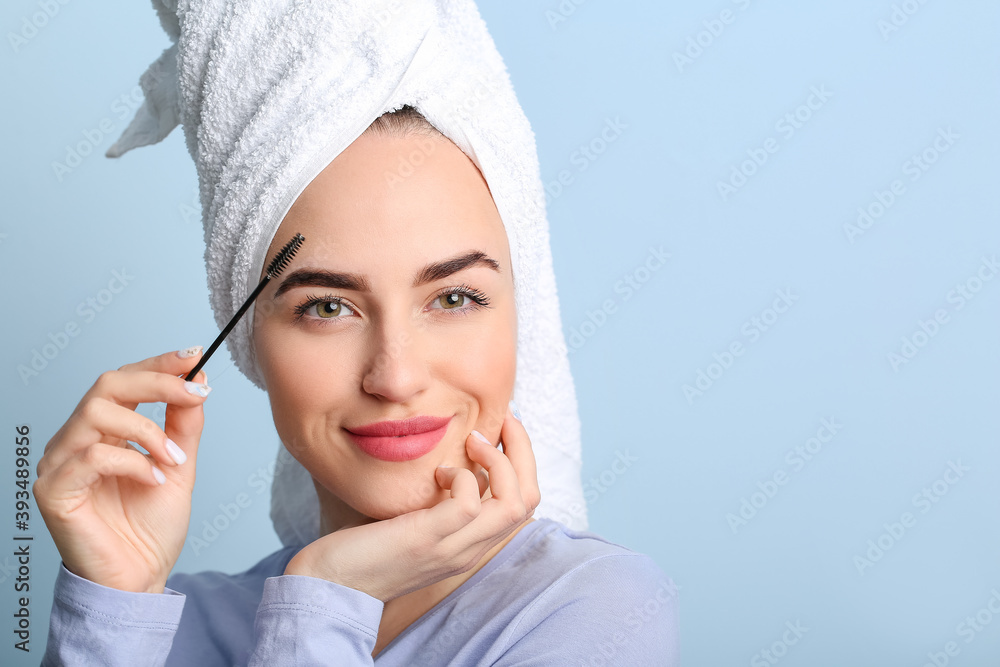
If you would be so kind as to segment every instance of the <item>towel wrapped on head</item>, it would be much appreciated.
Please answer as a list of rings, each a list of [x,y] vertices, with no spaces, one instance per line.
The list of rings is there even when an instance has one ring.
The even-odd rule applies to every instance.
[[[410,104],[466,154],[484,175],[504,225],[510,245],[518,323],[515,395],[535,452],[541,499],[534,516],[554,518],[579,531],[588,527],[580,475],[581,453],[578,407],[560,318],[544,197],[533,133],[516,97],[504,64],[473,0],[393,0],[384,2],[311,0],[152,0],[163,28],[173,42],[140,78],[146,101],[107,155],[115,158],[136,147],[159,142],[180,123],[197,169],[206,245],[205,257],[212,309],[221,329],[257,285],[272,238],[288,210],[307,185],[381,115]],[[319,538],[319,503],[309,473],[280,446],[272,492],[271,517],[282,544],[307,543]],[[255,385],[266,390],[253,353],[250,311],[226,339],[234,363]]]

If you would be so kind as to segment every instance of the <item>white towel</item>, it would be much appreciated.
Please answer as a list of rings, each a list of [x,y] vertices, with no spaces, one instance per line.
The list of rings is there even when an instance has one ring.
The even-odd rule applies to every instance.
[[[560,318],[543,190],[533,132],[515,96],[506,68],[472,0],[394,0],[381,2],[306,0],[152,0],[161,22],[173,44],[139,78],[146,100],[107,156],[116,157],[135,147],[159,142],[180,122],[198,171],[206,246],[205,256],[211,303],[221,329],[257,284],[267,250],[281,220],[305,186],[382,114],[410,103],[471,158],[486,179],[509,238],[518,315],[517,367],[514,393],[537,459],[541,501],[535,516],[556,519],[575,529],[587,529],[587,516],[580,476],[581,452],[578,407]],[[319,505],[310,474],[280,446],[272,492],[271,519],[283,544],[310,542],[319,537]],[[251,309],[226,340],[235,364],[255,385],[266,390],[250,345]]]

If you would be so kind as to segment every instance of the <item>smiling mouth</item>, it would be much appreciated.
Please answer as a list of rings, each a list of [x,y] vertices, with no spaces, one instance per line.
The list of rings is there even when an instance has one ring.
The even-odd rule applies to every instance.
[[[401,436],[408,436],[435,431],[446,425],[451,421],[452,417],[415,416],[405,420],[388,420],[349,428],[345,427],[345,430],[356,435],[369,437],[374,436],[386,437]]]
[[[344,428],[348,436],[359,449],[370,456],[384,461],[399,462],[417,459],[432,451],[442,439],[449,428],[452,418],[416,417],[408,420],[392,422],[388,421],[380,422],[351,430]]]

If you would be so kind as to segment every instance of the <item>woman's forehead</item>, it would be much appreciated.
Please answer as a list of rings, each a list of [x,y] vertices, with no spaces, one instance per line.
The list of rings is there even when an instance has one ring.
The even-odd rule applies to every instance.
[[[288,212],[271,244],[271,255],[286,236],[302,233],[308,240],[300,252],[301,261],[348,260],[353,257],[393,256],[411,263],[431,261],[472,248],[478,248],[502,261],[509,255],[506,232],[488,188],[474,164],[450,141],[442,140],[422,164],[401,180],[389,182],[384,178],[396,164],[393,159],[406,154],[407,148],[421,140],[407,141],[397,138],[374,138],[350,153],[346,151],[323,170],[306,188]]]

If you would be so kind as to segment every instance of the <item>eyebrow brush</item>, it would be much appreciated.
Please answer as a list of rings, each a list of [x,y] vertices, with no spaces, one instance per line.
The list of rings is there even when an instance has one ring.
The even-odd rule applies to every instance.
[[[197,374],[215,351],[231,331],[271,279],[277,277],[287,266],[305,239],[302,235],[297,233],[276,255],[271,262],[265,275],[256,288],[249,296],[205,353],[197,364],[184,379],[191,382]]]

